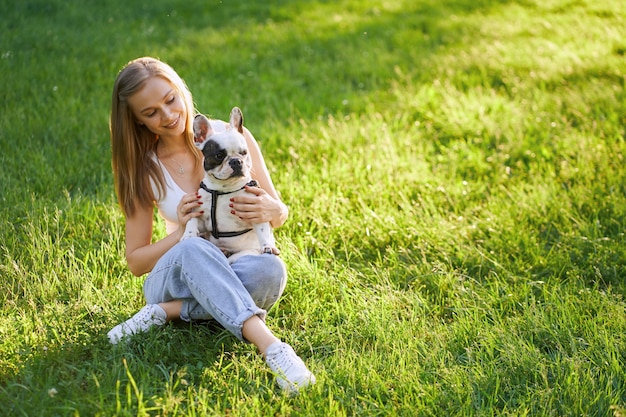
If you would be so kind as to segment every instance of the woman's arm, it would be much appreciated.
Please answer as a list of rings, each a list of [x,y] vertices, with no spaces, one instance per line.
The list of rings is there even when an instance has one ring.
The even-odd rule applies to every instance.
[[[201,212],[192,210],[198,205],[198,197],[196,193],[191,193],[183,196],[177,207],[178,220],[180,225],[178,229],[164,238],[152,244],[153,220],[153,207],[139,207],[132,216],[126,218],[126,259],[130,270],[136,276],[140,276],[151,271],[158,260],[171,248],[178,243],[183,235],[187,221],[191,218],[200,216]]]
[[[126,218],[126,258],[129,269],[136,276],[140,276],[152,270],[158,259],[181,238],[176,238],[175,233],[152,245],[153,217],[153,209],[150,207],[142,207],[137,209],[132,217]]]

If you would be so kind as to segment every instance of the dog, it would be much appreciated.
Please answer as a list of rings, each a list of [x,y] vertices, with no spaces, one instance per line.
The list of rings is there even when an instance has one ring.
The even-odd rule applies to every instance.
[[[259,186],[251,177],[252,162],[243,133],[243,115],[239,107],[234,107],[230,113],[229,126],[224,132],[214,132],[207,117],[201,114],[196,115],[193,122],[194,140],[204,156],[203,166],[205,174],[198,191],[202,203],[198,210],[204,210],[204,215],[188,220],[182,240],[202,235],[222,250],[231,264],[244,255],[268,253],[278,254],[272,229],[269,223],[249,224],[231,213],[230,198],[247,193],[243,187]]]

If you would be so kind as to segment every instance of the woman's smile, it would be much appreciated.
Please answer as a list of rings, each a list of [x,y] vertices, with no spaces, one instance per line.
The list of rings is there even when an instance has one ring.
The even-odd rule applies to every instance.
[[[173,129],[177,127],[180,121],[180,115],[178,115],[178,116],[174,121],[169,124],[165,125],[164,127],[168,129]]]

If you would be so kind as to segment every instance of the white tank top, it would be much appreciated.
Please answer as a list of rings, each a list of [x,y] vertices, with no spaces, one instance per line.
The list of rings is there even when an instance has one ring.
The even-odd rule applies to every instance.
[[[157,157],[153,154],[153,158],[161,168],[165,179],[165,193],[156,203],[159,214],[165,222],[166,232],[168,235],[175,231],[179,226],[177,212],[177,207],[186,192],[178,186],[174,179],[169,172]],[[219,120],[210,120],[211,126],[216,133],[224,131],[226,126],[226,122]],[[154,196],[158,196],[158,190],[155,184],[151,181]]]

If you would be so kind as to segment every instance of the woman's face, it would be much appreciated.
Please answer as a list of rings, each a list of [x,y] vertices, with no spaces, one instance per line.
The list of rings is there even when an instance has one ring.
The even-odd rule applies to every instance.
[[[143,87],[137,92],[128,98],[129,105],[138,123],[144,125],[152,132],[160,137],[179,136],[184,133],[186,124],[187,112],[182,98],[173,85],[163,78],[155,76],[147,79]]]

